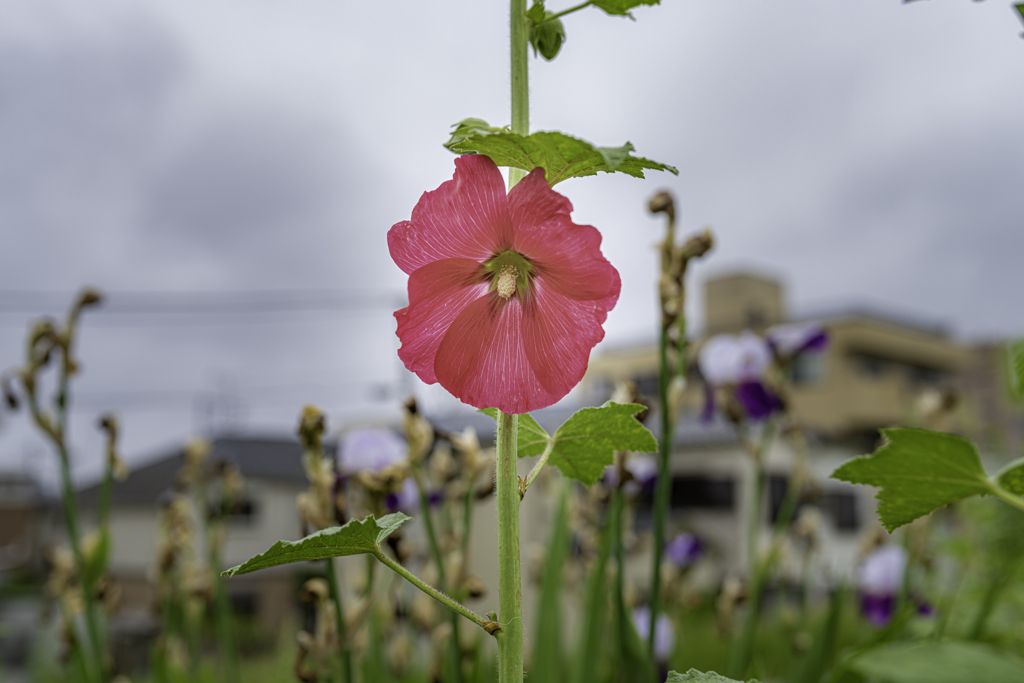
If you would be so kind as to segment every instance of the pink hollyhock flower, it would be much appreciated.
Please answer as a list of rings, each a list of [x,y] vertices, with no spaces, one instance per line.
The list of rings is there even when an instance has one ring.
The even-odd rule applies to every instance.
[[[409,306],[396,312],[397,333],[402,343],[399,354],[407,368],[428,384],[438,382],[458,399],[477,408],[495,407],[506,413],[525,413],[551,405],[566,395],[583,377],[591,350],[604,336],[602,325],[618,297],[621,283],[617,270],[600,253],[601,234],[593,227],[576,225],[570,220],[571,203],[547,185],[543,169],[537,168],[506,194],[504,181],[495,163],[484,155],[465,155],[457,158],[454,178],[423,194],[413,211],[411,221],[397,222],[388,233],[389,252],[396,263],[408,276]]]

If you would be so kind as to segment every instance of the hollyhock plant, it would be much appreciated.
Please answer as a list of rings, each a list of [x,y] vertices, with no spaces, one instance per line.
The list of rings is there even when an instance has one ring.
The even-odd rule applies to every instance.
[[[543,168],[535,168],[507,194],[501,173],[491,159],[482,155],[459,156],[453,179],[421,197],[408,221],[397,222],[387,234],[391,257],[408,276],[409,305],[395,313],[403,363],[428,385],[437,382],[460,400],[477,408],[497,408],[504,413],[525,413],[551,405],[566,395],[583,377],[591,350],[604,336],[602,325],[620,293],[619,274],[600,252],[601,235],[595,228],[572,223],[570,201],[547,186]]]
[[[783,406],[780,399],[763,384],[762,379],[772,360],[772,352],[765,340],[749,331],[737,336],[722,334],[710,338],[701,349],[698,359],[698,365],[707,384],[707,399],[702,419],[709,422],[714,410],[714,387],[733,387],[735,397],[751,420],[762,420]]]

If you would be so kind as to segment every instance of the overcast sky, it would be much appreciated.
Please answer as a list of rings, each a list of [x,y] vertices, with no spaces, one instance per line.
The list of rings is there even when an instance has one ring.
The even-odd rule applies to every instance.
[[[444,2],[173,2],[38,0],[0,4],[0,293],[10,301],[26,301],[16,292],[71,291],[87,283],[116,292],[199,291],[199,301],[217,301],[221,291],[270,290],[351,290],[347,309],[216,316],[97,314],[83,326],[80,349],[84,364],[73,428],[78,468],[87,474],[101,451],[92,421],[104,405],[122,412],[128,458],[142,460],[208,426],[210,405],[248,430],[290,432],[303,401],[317,402],[334,423],[393,415],[402,394],[418,382],[400,371],[391,302],[404,291],[405,277],[389,259],[385,236],[392,223],[408,218],[419,196],[452,176],[453,156],[441,146],[452,123],[472,115],[506,125],[509,105],[507,2]],[[709,274],[749,267],[783,278],[794,312],[865,304],[947,325],[961,339],[997,338],[1022,332],[1024,170],[1024,30],[1007,1],[930,0],[905,4],[892,0],[665,0],[662,6],[635,10],[635,23],[590,8],[566,18],[567,43],[554,63],[530,59],[532,128],[569,132],[605,147],[632,141],[639,154],[678,166],[679,177],[652,172],[646,182],[619,175],[571,180],[557,187],[575,204],[574,220],[602,229],[605,254],[622,273],[622,297],[608,319],[606,345],[648,339],[654,330],[653,249],[662,223],[646,214],[646,199],[662,188],[675,192],[683,233],[710,226],[718,240],[713,254],[693,270],[692,315],[700,325],[699,282]],[[4,415],[0,430],[0,464],[49,472],[52,458],[19,415]],[[19,362],[28,312],[0,313],[0,360],[5,368]],[[576,4],[549,0],[549,10]]]

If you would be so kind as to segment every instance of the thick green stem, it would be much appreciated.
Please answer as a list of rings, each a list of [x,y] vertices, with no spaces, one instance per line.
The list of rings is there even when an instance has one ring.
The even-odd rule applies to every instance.
[[[518,415],[499,413],[497,423],[497,470],[496,479],[499,567],[499,622],[502,628],[502,636],[498,639],[499,649],[499,683],[521,683],[523,679],[523,653],[524,631],[522,615],[522,601],[520,551],[520,500],[519,479],[517,471],[517,443]]]
[[[529,135],[529,97],[528,74],[528,57],[530,22],[526,15],[527,5],[525,0],[510,0],[511,58],[511,131],[516,134]],[[526,172],[520,169],[509,168],[509,184],[510,188],[525,176]]]
[[[344,606],[333,557],[326,560],[328,582],[336,614],[336,625],[340,647],[339,655],[342,683],[354,683],[351,649],[348,640],[346,629]]]
[[[488,620],[476,614],[463,605],[423,581],[397,562],[384,553],[380,548],[376,548],[372,553],[380,562],[404,578],[415,587],[454,612],[468,619],[477,625],[486,630],[490,624]]]

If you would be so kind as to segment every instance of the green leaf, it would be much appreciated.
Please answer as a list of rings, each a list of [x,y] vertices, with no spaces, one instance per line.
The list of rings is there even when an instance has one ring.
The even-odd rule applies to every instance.
[[[633,417],[647,408],[641,404],[618,404],[609,401],[600,407],[583,408],[570,417],[556,432],[553,438],[555,442],[549,462],[559,468],[563,475],[580,481],[587,485],[592,485],[600,478],[605,468],[614,462],[614,452],[621,451],[652,452],[657,450],[657,443],[651,432]]]
[[[660,4],[660,0],[594,0],[592,4],[601,9],[610,15],[626,16],[633,18],[629,10],[642,5],[650,6]]]
[[[833,472],[832,477],[847,482],[882,487],[876,497],[879,501],[878,514],[883,525],[889,532],[937,509],[969,496],[992,492],[992,487],[973,443],[959,436],[911,428],[889,428],[880,430],[888,442],[871,454],[852,459]]]
[[[1017,495],[1024,496],[1024,458],[1020,458],[1009,463],[1005,466],[996,474],[995,478],[998,484],[1008,491]]]
[[[342,526],[324,529],[297,541],[278,541],[267,551],[223,572],[223,576],[235,576],[289,563],[353,555],[374,553],[383,540],[411,518],[399,511],[382,517],[378,520],[372,515],[363,520],[352,520]]]
[[[531,457],[541,455],[547,446],[550,437],[530,414],[521,414],[518,421],[517,442],[517,457]],[[487,408],[480,411],[493,419],[497,420],[498,410],[494,408]]]
[[[558,132],[538,132],[524,136],[491,127],[479,119],[468,119],[458,125],[452,139],[444,146],[456,153],[476,153],[486,155],[498,165],[522,169],[528,172],[538,167],[544,168],[546,179],[551,187],[568,178],[596,175],[599,171],[606,173],[619,172],[638,178],[644,178],[644,170],[668,171],[678,176],[678,169],[661,163],[630,155],[635,148],[629,143],[617,148],[600,148],[580,139]],[[460,128],[467,121],[476,121],[474,125]]]
[[[541,455],[553,439],[554,443],[548,463],[557,466],[562,474],[591,486],[600,478],[605,468],[613,463],[615,451],[653,452],[657,450],[657,443],[651,432],[633,417],[647,407],[637,404],[618,404],[610,401],[599,407],[590,407],[579,410],[560,426],[553,437],[549,437],[542,427],[528,414],[520,415],[518,434],[518,457]],[[489,408],[481,411],[495,420],[497,416],[497,409]]]
[[[927,641],[915,643],[901,642],[870,649],[854,658],[850,664],[851,668],[867,676],[873,676],[889,683],[962,683],[966,681],[983,681],[987,683],[1018,683],[1024,680],[1024,662],[1013,656],[999,652],[984,644],[947,641]]]
[[[491,127],[486,121],[476,118],[468,118],[452,125],[453,130],[449,141],[443,146],[451,150],[453,146],[474,136],[481,137],[495,133],[506,132],[511,132],[508,127],[503,128]]]
[[[1011,396],[1018,401],[1024,400],[1024,339],[1020,339],[1007,344],[1007,360],[1008,380]]]
[[[690,670],[683,674],[671,670],[665,683],[743,683],[714,672],[703,673],[691,668]],[[759,683],[752,679],[747,683]]]

